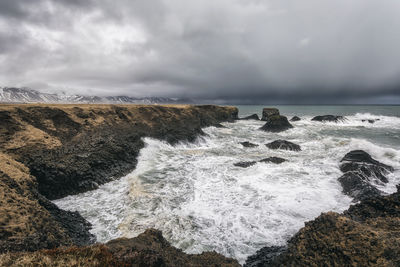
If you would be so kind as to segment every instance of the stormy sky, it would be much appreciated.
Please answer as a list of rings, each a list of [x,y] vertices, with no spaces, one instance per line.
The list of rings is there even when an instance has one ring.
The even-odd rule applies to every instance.
[[[26,86],[46,92],[65,92],[69,94],[187,97],[222,103],[385,103],[400,104],[400,0],[203,0],[199,1],[169,0],[0,0],[0,86]]]

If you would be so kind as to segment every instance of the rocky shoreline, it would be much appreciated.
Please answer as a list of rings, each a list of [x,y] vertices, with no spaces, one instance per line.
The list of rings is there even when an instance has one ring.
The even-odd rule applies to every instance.
[[[89,232],[90,224],[76,212],[62,211],[49,200],[94,189],[100,185],[122,176],[135,168],[139,151],[144,145],[141,137],[152,137],[161,139],[173,144],[182,141],[194,141],[197,136],[204,134],[201,127],[217,126],[222,122],[231,122],[237,119],[238,110],[234,107],[222,107],[209,105],[197,106],[179,105],[169,106],[147,105],[0,105],[0,141],[1,145],[0,158],[0,190],[2,197],[0,201],[0,253],[23,251],[36,251],[40,249],[51,249],[62,246],[81,245],[89,245],[96,240]]]
[[[0,265],[38,265],[42,264],[67,265],[78,263],[82,265],[111,266],[239,266],[237,261],[209,251],[198,255],[188,255],[170,245],[157,230],[150,229],[136,238],[112,240],[106,244],[93,244],[96,240],[90,233],[90,224],[76,212],[65,211],[58,208],[50,200],[95,189],[100,185],[122,176],[136,168],[138,152],[144,145],[141,137],[154,137],[173,144],[182,141],[192,141],[204,133],[202,127],[212,126],[221,127],[221,122],[232,122],[238,119],[238,111],[236,107],[200,106],[95,105],[0,105],[0,183],[0,230]],[[285,247],[265,247],[247,259],[245,266],[400,266],[400,186],[396,193],[386,196],[372,186],[370,182],[387,182],[385,175],[394,169],[390,166],[384,165],[363,151],[349,151],[338,164],[344,175],[337,179],[343,188],[343,192],[359,202],[341,214],[333,212],[324,213],[312,221],[306,222],[304,227],[290,239]],[[280,132],[293,128],[285,116],[281,116],[278,109],[265,108],[261,120],[267,123],[260,129],[269,132]],[[283,140],[277,140],[265,145],[270,149],[302,150],[299,145]],[[345,117],[329,115],[313,117],[315,123],[344,121]],[[270,157],[259,162],[281,164],[285,159]],[[248,167],[257,163],[254,161],[236,163],[236,167]],[[251,148],[259,145],[248,142],[242,142],[243,147]],[[242,119],[259,120],[256,114]]]

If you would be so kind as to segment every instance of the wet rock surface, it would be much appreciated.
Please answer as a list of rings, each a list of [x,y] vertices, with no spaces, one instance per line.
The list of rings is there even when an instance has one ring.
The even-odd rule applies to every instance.
[[[294,116],[289,120],[295,122],[296,121],[300,121],[301,119],[301,118],[297,116]]]
[[[293,127],[288,120],[287,117],[279,115],[269,116],[267,123],[263,126],[260,129],[264,131],[271,132],[280,132],[285,131],[289,129],[293,128]]]
[[[243,162],[238,162],[233,164],[234,166],[239,167],[246,168],[254,165],[258,162],[254,161],[241,161]]]
[[[252,114],[252,115],[242,118],[239,119],[241,120],[260,120],[260,119],[258,115],[259,114]]]
[[[340,122],[346,120],[345,117],[341,116],[331,115],[323,115],[321,116],[315,116],[313,119],[312,117],[312,121],[327,122]]]
[[[266,144],[267,147],[271,149],[279,149],[295,151],[300,151],[301,149],[302,148],[298,145],[294,143],[284,140],[276,140],[270,143]]]
[[[260,145],[252,143],[247,141],[246,141],[244,142],[240,142],[241,146],[242,144],[243,146],[248,148],[257,147]]]
[[[137,237],[129,239],[125,238],[121,238],[113,240],[103,245],[95,245],[88,247],[82,247],[62,248],[50,250],[43,250],[28,254],[23,252],[11,254],[6,254],[0,255],[0,265],[5,266],[16,266],[23,261],[25,265],[30,266],[132,266],[148,266],[152,267],[167,266],[203,266],[240,267],[239,263],[235,259],[228,258],[214,252],[205,252],[201,254],[187,254],[172,246],[165,240],[160,231],[153,229],[148,229]]]
[[[340,170],[345,173],[338,180],[342,185],[344,193],[354,198],[354,201],[357,201],[369,198],[373,198],[381,195],[383,193],[375,187],[372,183],[387,183],[388,179],[385,175],[393,171],[392,167],[379,162],[373,159],[367,152],[360,150],[355,150],[346,154],[341,161]]]
[[[260,161],[260,162],[269,163],[281,164],[282,163],[286,161],[287,160],[279,157],[269,157],[261,160]]]
[[[257,251],[254,255],[250,256],[247,258],[245,264],[242,266],[247,267],[260,267],[269,266],[275,258],[281,254],[281,253],[285,252],[287,248],[284,246],[272,246],[270,247],[265,247]]]
[[[270,117],[275,116],[279,116],[280,114],[279,110],[276,108],[264,108],[262,112],[262,116],[261,120],[264,121],[268,121]]]

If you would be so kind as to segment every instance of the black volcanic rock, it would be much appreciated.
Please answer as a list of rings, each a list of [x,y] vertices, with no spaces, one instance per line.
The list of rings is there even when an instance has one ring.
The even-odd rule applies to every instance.
[[[388,180],[384,175],[394,171],[393,167],[383,164],[378,161],[373,159],[368,153],[362,150],[355,150],[346,154],[341,161],[340,170],[345,173],[352,171],[358,173],[367,179],[374,177],[378,178],[382,182],[387,184]]]
[[[301,119],[297,116],[294,116],[289,120],[294,122],[295,121],[300,121]]]
[[[369,154],[362,150],[355,150],[346,154],[341,161],[340,170],[345,174],[338,179],[343,188],[343,193],[344,193],[354,198],[354,201],[358,201],[379,196],[383,193],[370,183],[372,182],[387,183],[389,179],[384,175],[394,171],[392,167],[379,162],[373,159]]]
[[[381,195],[381,191],[376,188],[372,185],[360,175],[354,172],[347,172],[338,179],[343,189],[343,193],[353,198],[355,202],[366,199],[376,197]]]
[[[267,147],[271,149],[279,149],[295,151],[300,151],[301,149],[302,148],[298,145],[288,141],[284,140],[277,140],[270,143],[266,144]]]
[[[276,108],[264,108],[262,112],[262,116],[261,120],[264,121],[268,121],[268,119],[272,116],[280,115],[279,110]]]
[[[325,121],[332,122],[338,122],[346,120],[344,119],[346,118],[342,116],[328,115],[324,115],[320,116],[314,116],[316,117],[312,118],[312,121],[327,122]]]
[[[285,251],[286,251],[286,247],[284,246],[273,246],[269,247],[264,247],[257,251],[256,254],[252,255],[247,258],[245,263],[242,267],[261,267],[268,266],[272,263],[273,259]]]
[[[242,161],[244,162],[239,162],[234,164],[234,166],[239,167],[246,168],[256,164],[258,162],[254,161]]]
[[[244,146],[245,147],[246,147],[250,148],[260,146],[258,144],[254,144],[247,141],[243,142],[240,142],[240,144]]]
[[[279,157],[269,157],[261,160],[260,161],[260,162],[269,163],[281,164],[282,163],[286,161],[287,160]]]
[[[241,120],[260,120],[258,115],[257,114],[252,114],[252,115],[239,119]]]
[[[289,129],[294,127],[289,123],[287,117],[279,115],[270,116],[266,124],[260,128],[261,130],[269,132],[281,132]]]

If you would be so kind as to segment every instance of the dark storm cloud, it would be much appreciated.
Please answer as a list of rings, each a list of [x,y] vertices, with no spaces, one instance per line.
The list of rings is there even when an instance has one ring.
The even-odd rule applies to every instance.
[[[360,103],[387,102],[399,103],[400,67],[400,15],[400,2],[391,0],[333,0],[271,0],[267,1],[249,0],[188,1],[180,0],[129,1],[125,0],[114,1],[108,0],[89,1],[67,0],[50,1],[2,0],[0,4],[0,80],[6,85],[24,85],[52,91],[69,91],[73,93],[145,95],[194,97],[199,99],[224,100],[231,102],[328,103]]]

